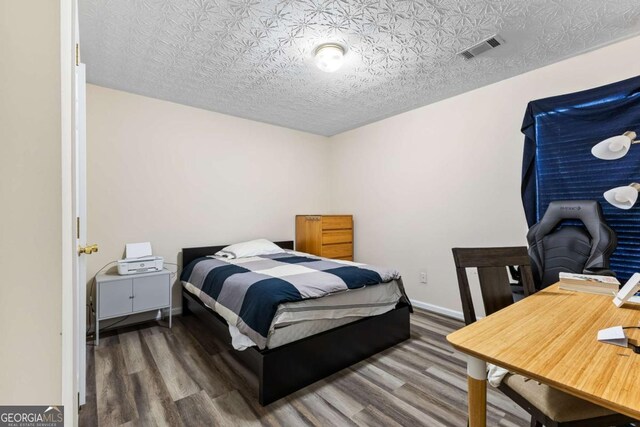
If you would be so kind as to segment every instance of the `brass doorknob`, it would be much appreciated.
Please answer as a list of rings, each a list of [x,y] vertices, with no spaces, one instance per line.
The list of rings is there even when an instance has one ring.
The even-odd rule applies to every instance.
[[[83,254],[88,255],[98,252],[98,246],[97,244],[93,244],[82,247],[84,246],[79,246],[78,251],[79,255]]]

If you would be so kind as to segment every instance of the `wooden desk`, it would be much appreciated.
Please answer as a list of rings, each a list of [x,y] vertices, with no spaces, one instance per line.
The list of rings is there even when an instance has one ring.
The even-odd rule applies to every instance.
[[[560,290],[556,284],[548,288],[502,310],[448,335],[447,339],[455,349],[468,355],[469,413],[471,427],[484,427],[486,423],[486,362],[493,363],[581,398],[634,418],[640,419],[640,354],[636,354],[630,349],[597,342],[597,331],[612,326],[640,326],[640,305],[627,305],[617,309],[612,302],[612,297]],[[626,330],[627,337],[640,341],[640,329]]]

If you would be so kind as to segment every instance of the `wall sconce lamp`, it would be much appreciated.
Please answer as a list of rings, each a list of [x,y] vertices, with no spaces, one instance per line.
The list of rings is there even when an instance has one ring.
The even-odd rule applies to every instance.
[[[597,144],[591,150],[592,155],[599,159],[608,160],[615,160],[624,157],[628,152],[632,144],[640,143],[640,140],[636,140],[637,134],[632,131],[626,131],[624,134],[608,138]],[[606,191],[603,195],[606,201],[617,208],[627,210],[633,207],[638,198],[638,192],[640,192],[640,183],[632,183],[627,186],[621,186]]]
[[[640,192],[640,183],[632,183],[627,186],[616,187],[605,192],[603,195],[606,201],[617,208],[627,210],[634,206],[638,198],[638,192]]]
[[[636,140],[637,134],[632,131],[628,131],[621,135],[615,136],[604,140],[593,147],[591,153],[597,158],[605,160],[615,160],[624,157],[630,149],[631,144],[635,144],[640,143],[640,140]]]

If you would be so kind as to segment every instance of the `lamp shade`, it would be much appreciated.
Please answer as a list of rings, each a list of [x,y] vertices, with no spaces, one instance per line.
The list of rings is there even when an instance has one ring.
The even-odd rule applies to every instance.
[[[631,140],[626,136],[621,135],[612,137],[602,141],[594,146],[591,151],[594,156],[600,159],[607,160],[615,160],[624,157],[628,152],[631,145]]]
[[[636,136],[635,132],[628,131],[621,135],[608,138],[597,144],[592,148],[591,153],[597,158],[605,160],[612,160],[619,159],[625,156],[627,153]]]
[[[325,44],[318,47],[315,52],[315,65],[321,70],[325,72],[334,72],[342,66],[344,58],[344,48],[337,44]]]
[[[640,188],[640,184],[633,183],[632,185],[617,187],[607,191],[603,195],[606,201],[617,208],[627,210],[634,206],[638,198],[638,192]]]

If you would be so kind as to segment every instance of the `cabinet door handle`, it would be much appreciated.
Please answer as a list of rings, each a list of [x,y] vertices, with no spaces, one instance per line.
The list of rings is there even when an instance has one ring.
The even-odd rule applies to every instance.
[[[134,297],[135,296],[130,296],[129,299],[133,299]]]

